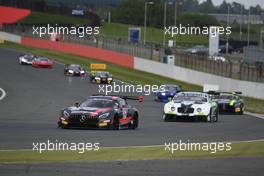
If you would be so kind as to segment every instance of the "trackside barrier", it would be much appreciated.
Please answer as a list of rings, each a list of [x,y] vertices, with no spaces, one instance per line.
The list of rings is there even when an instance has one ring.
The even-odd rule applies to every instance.
[[[245,81],[237,80],[214,75],[185,68],[166,64],[161,63],[154,61],[147,60],[142,58],[134,57],[134,69],[152,73],[177,80],[194,84],[202,86],[205,84],[212,84],[219,85],[219,89],[223,91],[239,91],[243,92],[243,95],[260,99],[264,99],[264,83],[260,83]]]
[[[72,54],[84,57],[92,58],[97,60],[106,62],[111,63],[132,69],[134,64],[133,62],[134,60],[133,56],[128,55],[98,48],[87,46],[72,43],[56,42],[50,41],[48,40],[38,39],[27,37],[22,37],[21,42],[22,45],[38,48],[54,50],[59,52]]]
[[[0,32],[0,39],[16,43],[19,43],[20,45],[21,41],[21,37],[18,35],[16,35],[4,32]]]

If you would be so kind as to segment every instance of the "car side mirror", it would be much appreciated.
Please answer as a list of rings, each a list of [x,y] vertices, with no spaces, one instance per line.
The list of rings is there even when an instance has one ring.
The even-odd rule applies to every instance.
[[[81,104],[77,102],[75,103],[74,104],[75,107],[79,107],[80,105]]]

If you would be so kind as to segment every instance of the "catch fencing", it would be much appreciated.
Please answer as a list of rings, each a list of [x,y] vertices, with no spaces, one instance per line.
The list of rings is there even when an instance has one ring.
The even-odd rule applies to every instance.
[[[230,60],[228,60],[225,62],[211,60],[206,56],[193,55],[183,52],[185,51],[174,48],[170,48],[171,52],[175,57],[175,66],[187,68],[203,72],[221,76],[234,79],[250,81],[257,82],[264,82],[264,64],[247,63]],[[64,35],[64,42],[76,43],[109,50],[115,51],[137,57],[143,58],[160,62],[163,62],[163,58],[165,55],[165,48],[161,44],[157,43],[149,43],[145,45],[141,43],[131,43],[126,40],[128,39],[120,38],[110,38],[103,36],[86,36],[81,38],[77,36],[73,35]],[[15,33],[20,35],[38,38],[39,37],[33,34],[32,27],[28,26],[11,25],[7,26],[4,26],[4,31]],[[50,35],[46,35],[41,38],[50,39]],[[182,43],[178,43],[179,46]]]

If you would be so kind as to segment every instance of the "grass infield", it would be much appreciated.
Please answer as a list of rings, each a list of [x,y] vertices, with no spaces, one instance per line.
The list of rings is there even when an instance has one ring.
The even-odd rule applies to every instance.
[[[200,158],[208,158],[231,157],[264,157],[264,141],[255,141],[253,142],[235,142],[231,144],[232,149],[229,151],[217,151],[216,153],[212,153],[209,151],[194,150],[192,151],[175,151],[173,154],[167,150],[166,152],[164,146],[142,147],[135,147],[113,148],[101,148],[97,151],[87,151],[81,154],[76,151],[44,151],[42,154],[36,151],[28,150],[12,150],[0,151],[0,163],[32,163],[65,162],[77,162],[86,161],[90,162],[99,161],[138,160],[165,159],[177,159]]]

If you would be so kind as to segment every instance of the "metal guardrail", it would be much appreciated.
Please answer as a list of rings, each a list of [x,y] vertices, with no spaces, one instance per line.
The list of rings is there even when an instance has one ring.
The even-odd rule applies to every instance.
[[[217,61],[209,60],[207,56],[190,55],[180,51],[172,48],[172,54],[174,54],[176,59],[174,65],[212,74],[226,77],[236,79],[257,82],[264,82],[264,65],[251,65],[240,62],[221,62]],[[108,38],[103,36],[92,36],[80,38],[78,36],[70,35],[64,36],[64,41],[69,42],[101,48],[131,55],[147,59],[151,59],[160,62],[162,61],[165,54],[165,50],[161,45],[155,44],[151,44],[147,45],[130,43],[129,42],[119,38],[119,39]],[[3,31],[14,33],[25,36],[38,37],[38,36],[32,34],[32,28],[26,28],[23,26],[5,26]],[[50,36],[46,35],[41,38],[47,39],[51,38]]]

